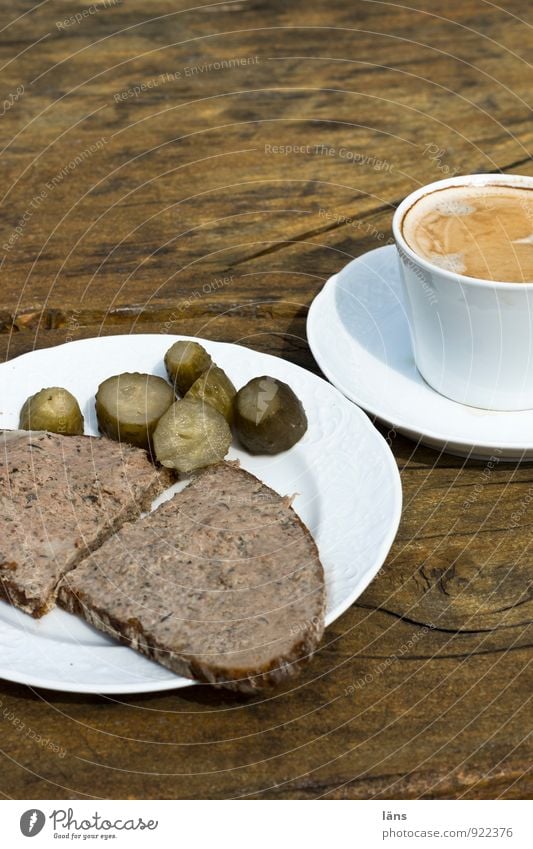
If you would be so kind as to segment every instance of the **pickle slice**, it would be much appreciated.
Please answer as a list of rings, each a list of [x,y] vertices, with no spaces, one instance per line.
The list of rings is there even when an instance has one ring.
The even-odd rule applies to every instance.
[[[307,419],[303,406],[291,388],[285,383],[268,376],[261,376],[253,379],[237,392],[234,404],[234,422],[236,431],[242,445],[252,454],[275,454],[287,450],[297,443],[307,429]]]
[[[166,354],[164,360],[169,378],[179,394],[185,395],[194,383],[212,364],[211,357],[199,343],[192,341],[178,341],[172,345]]]
[[[174,469],[181,473],[187,473],[222,460],[228,452],[231,442],[231,432],[228,424],[224,418],[214,407],[192,398],[185,398],[174,403],[161,418],[153,434],[153,445],[156,458],[163,466]]]
[[[40,430],[69,435],[82,435],[84,430],[84,420],[77,399],[67,390],[60,387],[44,388],[27,399],[20,412],[19,428],[25,430]]]
[[[186,394],[185,398],[194,398],[210,405],[219,411],[231,425],[233,417],[233,404],[236,393],[235,387],[229,378],[223,370],[217,366],[213,365],[204,372],[193,384]]]
[[[96,397],[96,412],[100,431],[112,439],[125,442],[143,448],[149,448],[152,434],[160,418],[176,399],[173,389],[163,378],[152,375],[139,373],[124,373],[109,378],[99,385]]]

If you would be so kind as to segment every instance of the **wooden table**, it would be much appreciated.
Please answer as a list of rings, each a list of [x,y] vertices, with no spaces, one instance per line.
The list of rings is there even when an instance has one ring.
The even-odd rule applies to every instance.
[[[196,6],[177,0],[102,2],[96,6],[51,2],[35,6],[16,0],[2,6],[2,171],[0,341],[2,358],[83,337],[122,333],[185,333],[244,344],[317,370],[305,339],[308,306],[327,278],[353,257],[388,241],[393,207],[413,188],[449,174],[500,170],[532,174],[530,94],[531,5],[525,0],[491,4],[476,0],[413,0],[406,5],[370,0],[237,0]],[[418,446],[391,430],[389,438],[403,478],[405,508],[399,534],[383,570],[356,604],[330,628],[320,653],[296,687],[254,702],[199,686],[165,694],[110,698],[62,694],[1,682],[2,793],[14,798],[156,797],[355,798],[512,798],[532,795],[530,711],[532,466],[468,462]]]

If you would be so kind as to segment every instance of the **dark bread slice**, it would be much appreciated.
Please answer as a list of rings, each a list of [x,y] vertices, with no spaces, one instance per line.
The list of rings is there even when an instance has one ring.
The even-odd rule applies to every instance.
[[[180,675],[250,693],[291,678],[314,652],[323,633],[325,600],[324,577],[315,542],[288,502],[250,474],[232,464],[223,463],[206,470],[177,495],[140,521],[127,525],[63,579],[58,598],[60,605]]]
[[[123,524],[148,508],[155,497],[173,482],[167,470],[156,470],[145,451],[103,438],[68,436],[42,432],[16,431],[0,431],[0,596],[34,617],[40,617],[54,605],[58,583],[63,574],[76,565]]]

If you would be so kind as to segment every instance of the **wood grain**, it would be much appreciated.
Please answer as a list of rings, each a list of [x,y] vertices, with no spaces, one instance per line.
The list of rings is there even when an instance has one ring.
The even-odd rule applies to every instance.
[[[473,0],[396,3],[375,1],[244,0],[191,7],[183,2],[120,2],[65,25],[81,8],[69,2],[29,7],[19,0],[0,9],[0,58],[5,101],[1,124],[0,307],[0,358],[74,339],[115,333],[178,332],[245,344],[318,371],[306,343],[305,322],[310,302],[328,277],[351,258],[388,242],[393,208],[413,188],[454,172],[501,171],[532,174],[531,72],[526,60],[532,10],[526,0],[510,0],[504,7]],[[112,699],[53,693],[2,682],[0,696],[3,760],[1,791],[13,798],[518,798],[531,797],[531,613],[533,465],[469,462],[419,446],[378,424],[391,444],[401,472],[405,504],[400,531],[385,566],[358,602],[331,627],[316,659],[295,687],[256,702],[199,686],[171,693]]]

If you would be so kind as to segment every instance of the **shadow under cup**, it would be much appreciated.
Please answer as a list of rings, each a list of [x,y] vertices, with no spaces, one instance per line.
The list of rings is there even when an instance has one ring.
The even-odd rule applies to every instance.
[[[505,411],[533,409],[533,283],[502,283],[473,278],[442,268],[419,256],[409,247],[402,235],[403,217],[418,199],[436,190],[454,186],[504,185],[510,187],[533,188],[533,178],[513,175],[489,175],[485,174],[451,178],[428,185],[408,196],[398,207],[393,220],[393,232],[397,248],[415,361],[421,376],[440,394],[460,403],[484,409]]]

